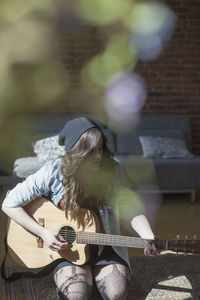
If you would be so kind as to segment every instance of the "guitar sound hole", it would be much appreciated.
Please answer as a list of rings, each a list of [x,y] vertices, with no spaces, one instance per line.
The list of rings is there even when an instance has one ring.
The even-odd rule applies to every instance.
[[[64,238],[64,240],[70,244],[71,244],[75,241],[76,237],[76,233],[74,229],[72,227],[68,226],[64,226],[59,230],[59,234]]]

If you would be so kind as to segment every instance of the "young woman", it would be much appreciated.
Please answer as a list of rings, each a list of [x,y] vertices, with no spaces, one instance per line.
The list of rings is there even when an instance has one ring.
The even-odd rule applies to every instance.
[[[60,158],[48,162],[37,172],[8,192],[2,206],[3,211],[11,218],[44,241],[49,248],[54,251],[61,251],[67,248],[68,244],[59,234],[41,226],[28,215],[23,207],[38,197],[46,197],[61,209],[75,217],[80,208],[86,208],[95,212],[99,219],[102,233],[113,234],[120,234],[120,217],[130,222],[133,229],[143,238],[149,240],[154,240],[154,235],[146,217],[143,213],[142,205],[136,194],[131,188],[127,178],[119,164],[114,158],[107,145],[106,139],[103,133],[103,125],[98,122],[97,124],[84,117],[68,121],[59,135],[59,141],[65,145],[66,155]],[[130,267],[126,248],[121,247],[101,246],[90,245],[90,258],[84,265],[78,266],[66,260],[58,264],[54,271],[54,278],[60,299],[71,299],[75,300],[88,299],[95,284],[103,299],[126,299],[127,281],[130,275]],[[157,250],[154,243],[150,242],[144,251],[146,255],[157,255]]]

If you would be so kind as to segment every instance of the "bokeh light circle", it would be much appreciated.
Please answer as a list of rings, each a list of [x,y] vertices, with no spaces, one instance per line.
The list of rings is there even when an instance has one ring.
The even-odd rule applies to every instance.
[[[141,76],[135,73],[123,73],[116,76],[111,80],[108,86],[106,91],[105,102],[105,110],[108,116],[109,120],[110,126],[116,130],[124,131],[135,127],[138,121],[139,114],[145,103],[147,95],[145,83]]]
[[[176,21],[176,16],[174,12],[165,4],[160,2],[153,1],[143,2],[143,1],[135,4],[133,8],[127,23],[130,29],[130,45],[131,49],[137,49],[137,55],[139,59],[145,61],[149,61],[157,58],[161,53],[166,45],[166,43],[170,40],[175,29]]]

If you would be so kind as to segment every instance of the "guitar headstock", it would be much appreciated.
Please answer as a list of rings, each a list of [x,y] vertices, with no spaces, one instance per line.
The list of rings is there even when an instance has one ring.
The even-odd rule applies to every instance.
[[[193,239],[188,239],[188,236],[185,237],[185,239],[181,239],[179,234],[175,240],[163,241],[156,241],[156,246],[161,250],[170,250],[177,253],[194,254],[200,254],[200,239],[197,239],[197,236],[193,236]]]

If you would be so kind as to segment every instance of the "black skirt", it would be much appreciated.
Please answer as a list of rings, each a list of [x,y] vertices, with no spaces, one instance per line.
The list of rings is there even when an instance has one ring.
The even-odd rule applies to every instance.
[[[98,246],[94,245],[90,245],[90,254],[91,252],[90,258],[86,263],[81,266],[85,266],[87,265],[92,267],[104,265],[115,264],[121,264],[127,267],[128,267],[127,263],[115,252],[111,246],[104,246],[104,248],[101,254],[98,257]],[[67,266],[71,266],[75,265],[73,263],[66,260],[63,260],[56,266],[53,272],[53,275],[60,269]]]

